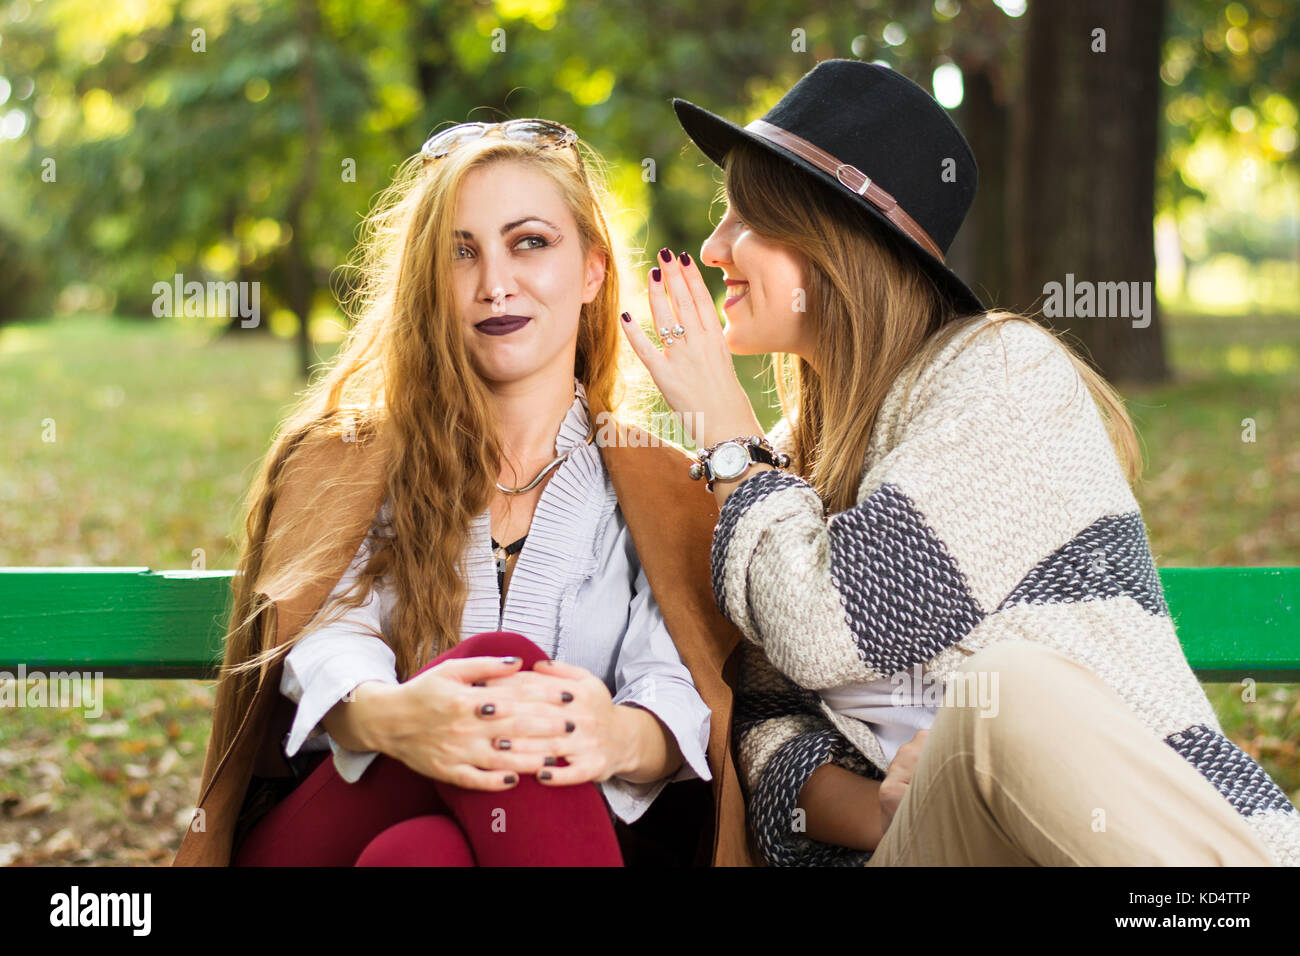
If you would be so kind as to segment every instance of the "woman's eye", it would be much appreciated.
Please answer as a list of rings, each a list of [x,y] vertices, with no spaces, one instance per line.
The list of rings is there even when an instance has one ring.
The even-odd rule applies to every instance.
[[[549,241],[540,235],[530,235],[521,238],[516,245],[527,242],[531,240],[536,240],[541,245],[532,245],[525,247],[525,250],[542,249],[552,244]],[[473,254],[467,245],[457,245],[454,259],[463,259],[469,257],[460,253],[464,252]]]

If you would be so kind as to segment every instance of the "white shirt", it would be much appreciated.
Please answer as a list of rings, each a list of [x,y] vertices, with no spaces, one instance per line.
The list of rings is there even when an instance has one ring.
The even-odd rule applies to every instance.
[[[822,700],[834,711],[866,722],[882,746],[887,763],[892,763],[899,749],[919,732],[931,727],[938,708],[923,703],[924,687],[918,687],[914,675],[903,672],[874,682],[851,684],[819,691]]]
[[[706,757],[711,717],[675,647],[647,581],[597,447],[586,442],[589,424],[585,393],[581,385],[556,438],[556,455],[573,450],[545,485],[501,608],[495,562],[490,547],[490,511],[481,512],[469,531],[464,563],[468,592],[461,625],[462,640],[483,631],[510,630],[528,637],[552,658],[585,668],[605,682],[615,704],[631,703],[650,711],[668,727],[684,757],[683,765],[673,777],[642,785],[615,777],[599,785],[612,811],[627,824],[640,817],[670,780],[711,779]],[[294,722],[284,741],[286,755],[330,747],[338,773],[348,782],[356,782],[377,753],[348,751],[330,738],[319,721],[336,703],[364,680],[397,684],[395,655],[379,634],[387,634],[395,597],[383,578],[364,604],[297,641],[286,657],[279,690],[298,705]],[[370,553],[367,537],[330,599],[348,591]],[[376,521],[387,518],[388,501]]]

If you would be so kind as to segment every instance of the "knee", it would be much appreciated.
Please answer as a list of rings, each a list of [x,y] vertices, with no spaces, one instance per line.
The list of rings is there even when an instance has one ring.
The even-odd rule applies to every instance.
[[[423,866],[475,866],[475,861],[469,844],[459,825],[450,817],[443,815],[424,815],[406,820],[387,828],[370,841],[356,860],[355,867]]]
[[[1007,738],[1023,743],[1041,729],[1049,715],[1070,705],[1069,680],[1078,677],[1084,666],[1064,654],[1046,645],[1031,641],[1002,641],[981,650],[962,663],[951,679],[957,685],[948,692],[957,703],[964,703],[980,716],[998,720],[973,720],[970,727],[997,738]]]
[[[519,656],[523,661],[525,670],[540,661],[548,659],[547,654],[533,642],[522,635],[512,632],[497,631],[478,633],[462,641],[450,650],[436,657],[419,670],[422,672],[449,658]]]
[[[547,658],[547,654],[531,640],[516,632],[495,631],[478,633],[464,640],[456,647],[456,651],[463,651],[462,656],[520,656],[527,665]]]
[[[1007,640],[991,645],[980,650],[963,662],[956,670],[962,674],[988,676],[988,682],[1004,689],[1008,687],[1040,688],[1051,680],[1053,674],[1063,669],[1078,669],[1081,665],[1057,650],[1044,644],[1026,640]]]

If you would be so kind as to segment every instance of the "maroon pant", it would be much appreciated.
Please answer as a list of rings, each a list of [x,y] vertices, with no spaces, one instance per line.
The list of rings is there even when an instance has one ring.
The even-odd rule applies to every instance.
[[[610,814],[598,787],[592,782],[568,786],[543,786],[531,774],[519,774],[519,782],[507,791],[471,790],[426,777],[393,758],[380,753],[355,784],[340,778],[331,759],[326,759],[249,831],[237,850],[233,866],[622,866],[623,861]],[[520,656],[526,671],[547,655],[524,636],[507,632],[486,632],[471,637],[429,663],[425,669],[451,657]]]

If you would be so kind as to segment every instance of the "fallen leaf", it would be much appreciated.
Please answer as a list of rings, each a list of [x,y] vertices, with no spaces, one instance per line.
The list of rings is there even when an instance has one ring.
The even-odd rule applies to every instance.
[[[63,853],[72,851],[80,848],[80,841],[72,829],[66,827],[54,833],[44,844],[43,849],[49,853]]]
[[[180,757],[175,749],[169,748],[161,755],[155,768],[155,773],[161,776],[167,773],[180,761]]]
[[[123,736],[129,732],[129,724],[123,720],[110,722],[90,724],[86,729],[86,735],[93,738],[114,737]]]
[[[54,800],[53,794],[49,792],[43,792],[34,795],[18,803],[10,812],[10,816],[17,818],[39,815],[48,811],[52,807]]]

